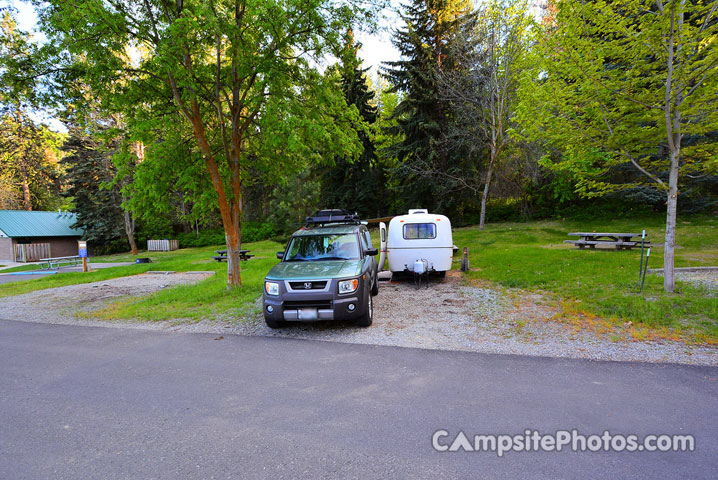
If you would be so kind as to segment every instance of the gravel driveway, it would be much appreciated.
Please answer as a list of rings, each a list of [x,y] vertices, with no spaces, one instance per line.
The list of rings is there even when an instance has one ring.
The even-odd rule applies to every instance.
[[[146,274],[81,285],[44,290],[2,299],[0,303],[0,318],[38,322],[137,328],[189,332],[209,332],[218,334],[218,340],[224,334],[287,337],[337,342],[525,355],[582,358],[602,360],[663,362],[712,365],[718,365],[718,348],[689,346],[679,342],[648,342],[616,341],[593,332],[576,331],[574,327],[551,320],[557,311],[538,294],[524,292],[517,303],[502,291],[463,285],[459,272],[450,272],[444,280],[433,280],[429,287],[416,288],[411,282],[381,282],[379,295],[375,299],[374,324],[368,329],[335,322],[300,324],[277,330],[267,328],[261,316],[261,305],[258,300],[255,316],[245,319],[228,318],[189,324],[173,322],[103,322],[78,318],[74,312],[88,312],[101,308],[119,297],[144,294],[180,283],[189,283],[205,279],[211,272],[196,273]]]

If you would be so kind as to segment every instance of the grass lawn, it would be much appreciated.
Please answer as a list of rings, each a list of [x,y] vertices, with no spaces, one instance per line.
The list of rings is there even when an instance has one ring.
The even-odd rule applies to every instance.
[[[645,219],[581,222],[565,221],[489,224],[483,232],[474,227],[454,229],[454,243],[460,247],[469,246],[472,271],[466,274],[469,279],[490,281],[506,287],[548,292],[562,307],[564,320],[581,323],[598,324],[605,329],[631,322],[633,335],[636,339],[681,337],[698,343],[718,343],[718,298],[709,296],[708,291],[680,281],[674,294],[663,293],[663,276],[648,275],[643,293],[638,293],[638,276],[641,250],[580,250],[562,241],[569,239],[567,233],[577,231],[638,232],[647,229],[647,238],[656,245],[662,244],[664,234],[664,218],[658,217]],[[718,219],[714,217],[690,217],[679,220],[677,233],[676,266],[718,266]],[[651,249],[650,268],[663,268],[663,247]]]
[[[108,319],[131,318],[146,320],[188,319],[195,320],[221,315],[239,316],[254,307],[254,302],[262,292],[262,281],[267,272],[276,262],[276,252],[284,247],[274,242],[266,241],[243,245],[255,255],[251,260],[242,263],[243,288],[226,290],[226,262],[219,263],[210,258],[219,246],[178,250],[173,252],[141,252],[137,255],[123,254],[92,258],[90,263],[115,262],[133,262],[138,257],[150,257],[153,263],[99,269],[86,273],[77,272],[65,273],[0,285],[0,297],[25,293],[35,290],[104,280],[143,273],[150,270],[171,271],[217,271],[213,277],[191,286],[181,286],[161,291],[142,297],[116,302],[98,313],[98,317]]]

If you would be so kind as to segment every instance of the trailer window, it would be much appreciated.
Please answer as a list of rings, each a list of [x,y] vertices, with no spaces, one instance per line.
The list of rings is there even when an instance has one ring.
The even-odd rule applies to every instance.
[[[403,235],[404,239],[432,239],[436,238],[436,225],[433,223],[413,223],[411,224],[405,224],[403,228]]]

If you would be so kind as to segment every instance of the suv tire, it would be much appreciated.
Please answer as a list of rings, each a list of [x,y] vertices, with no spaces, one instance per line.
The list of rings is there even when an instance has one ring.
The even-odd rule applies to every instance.
[[[378,278],[378,276],[375,276],[374,282],[371,289],[371,296],[375,296],[378,295],[379,291]]]
[[[356,322],[357,326],[364,327],[368,327],[372,325],[373,319],[373,302],[372,295],[368,295],[368,299],[367,312],[359,318]]]
[[[279,320],[275,320],[267,317],[265,315],[265,322],[266,324],[269,328],[274,329],[282,328],[287,326],[287,322]]]

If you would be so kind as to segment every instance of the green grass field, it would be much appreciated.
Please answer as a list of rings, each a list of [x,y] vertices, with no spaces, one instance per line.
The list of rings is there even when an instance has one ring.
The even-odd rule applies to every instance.
[[[505,287],[544,291],[552,295],[571,314],[587,317],[596,316],[615,324],[630,322],[636,325],[700,342],[715,342],[718,338],[718,298],[709,296],[708,291],[683,282],[678,283],[675,294],[663,292],[663,276],[648,275],[643,293],[638,292],[640,250],[580,250],[564,242],[569,232],[580,231],[638,232],[647,229],[647,238],[657,245],[662,243],[664,235],[663,219],[620,220],[589,223],[585,222],[557,221],[487,225],[483,232],[473,227],[456,229],[453,236],[456,246],[469,246],[472,271],[467,273],[467,278],[494,282]],[[679,222],[675,266],[718,266],[718,218],[693,217]],[[663,247],[651,249],[650,268],[663,268]],[[638,332],[639,336],[650,336],[651,332]]]
[[[673,295],[662,292],[662,276],[648,275],[643,293],[638,293],[638,275],[640,250],[579,250],[563,242],[571,231],[647,231],[649,240],[661,245],[663,238],[663,218],[585,222],[558,221],[488,224],[484,232],[475,227],[454,229],[454,243],[460,247],[469,246],[472,270],[464,275],[467,282],[483,282],[505,288],[509,293],[530,290],[540,291],[559,306],[562,313],[556,320],[584,324],[621,325],[631,321],[635,339],[680,338],[697,343],[718,343],[718,298],[705,290],[681,282]],[[257,256],[243,263],[243,287],[226,290],[226,263],[216,263],[210,258],[217,247],[195,248],[163,253],[139,253],[141,257],[149,256],[154,263],[97,270],[90,273],[69,273],[21,282],[0,285],[0,297],[65,285],[98,281],[155,270],[189,271],[194,270],[211,270],[217,272],[215,276],[192,286],[183,286],[161,291],[143,297],[121,300],[96,313],[98,317],[110,320],[128,318],[150,321],[162,320],[195,321],[205,318],[218,318],[234,322],[255,308],[255,301],[261,295],[263,277],[277,261],[274,254],[284,246],[274,242],[266,241],[243,245]],[[718,219],[714,217],[690,217],[679,220],[676,266],[718,266]],[[94,258],[93,262],[111,262],[134,261],[136,256],[125,254]],[[649,267],[662,268],[662,248],[652,248]]]

